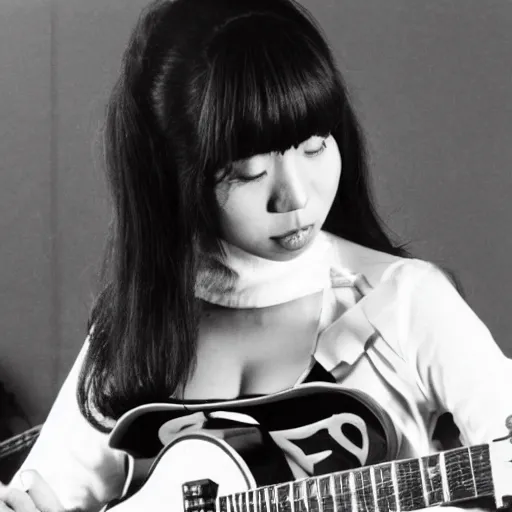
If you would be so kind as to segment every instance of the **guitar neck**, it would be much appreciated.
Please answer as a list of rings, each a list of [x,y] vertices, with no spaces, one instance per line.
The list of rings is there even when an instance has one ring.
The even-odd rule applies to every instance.
[[[217,512],[340,512],[411,511],[442,504],[448,504],[486,496],[494,496],[494,489],[489,444],[459,448],[415,459],[400,460],[347,471],[254,489],[246,492],[219,497],[216,504]]]

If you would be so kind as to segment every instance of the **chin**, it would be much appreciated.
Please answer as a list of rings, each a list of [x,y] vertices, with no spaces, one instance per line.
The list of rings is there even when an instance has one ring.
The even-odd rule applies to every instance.
[[[273,252],[273,257],[268,259],[272,259],[276,261],[290,261],[298,257],[308,250],[308,248],[311,244],[311,242],[299,250],[293,251],[282,249]]]

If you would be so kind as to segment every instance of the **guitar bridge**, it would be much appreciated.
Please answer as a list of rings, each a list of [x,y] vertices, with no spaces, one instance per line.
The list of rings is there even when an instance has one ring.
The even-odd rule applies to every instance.
[[[206,479],[188,482],[187,482],[182,485],[184,512],[215,512],[215,502],[217,497],[218,485],[211,480]]]

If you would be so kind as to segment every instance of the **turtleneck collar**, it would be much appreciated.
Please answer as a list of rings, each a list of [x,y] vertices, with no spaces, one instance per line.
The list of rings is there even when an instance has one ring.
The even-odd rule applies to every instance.
[[[202,261],[196,285],[196,297],[213,304],[234,308],[257,308],[277,305],[315,293],[331,286],[330,265],[330,242],[325,232],[321,231],[306,251],[290,261],[275,261],[256,256],[226,242],[222,242],[225,254],[223,263],[207,257]]]

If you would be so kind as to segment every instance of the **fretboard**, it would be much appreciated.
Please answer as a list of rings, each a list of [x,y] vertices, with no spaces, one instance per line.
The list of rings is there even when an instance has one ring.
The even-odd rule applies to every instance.
[[[216,508],[218,512],[364,512],[411,511],[433,506],[493,495],[494,491],[488,444],[475,446],[460,448],[427,456],[417,459],[409,459],[380,464],[373,466],[259,488],[244,492],[217,498]]]

